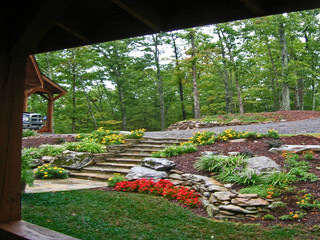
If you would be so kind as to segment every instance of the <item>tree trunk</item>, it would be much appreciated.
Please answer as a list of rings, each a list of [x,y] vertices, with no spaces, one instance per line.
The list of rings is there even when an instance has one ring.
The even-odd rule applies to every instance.
[[[154,44],[154,53],[155,63],[157,71],[157,83],[159,95],[160,111],[161,130],[164,131],[165,129],[165,108],[164,103],[163,84],[160,70],[159,59],[159,52],[158,48],[159,42],[159,37],[156,33],[156,35],[152,35]]]
[[[217,33],[220,41],[221,41],[221,50],[222,62],[224,67],[223,72],[224,81],[225,89],[225,95],[226,111],[227,113],[231,113],[232,111],[231,112],[230,95],[229,77],[228,69],[227,71],[225,52],[222,41],[222,36],[221,38],[220,29]]]
[[[122,123],[122,130],[125,131],[127,130],[127,123],[126,108],[124,98],[124,92],[121,84],[119,85],[118,86],[118,90],[120,102],[121,109]]]
[[[72,128],[71,131],[73,133],[75,133],[76,117],[75,118],[76,110],[76,71],[74,61],[74,51],[72,50],[71,49],[72,57],[73,62],[71,63],[72,71],[72,82],[71,86],[72,94],[72,114],[71,121],[72,119],[71,128]]]
[[[289,59],[287,48],[287,45],[285,35],[285,30],[284,25],[285,24],[281,23],[279,25],[279,32],[281,49],[282,67],[282,97],[280,106],[280,110],[290,110],[290,97],[289,84],[287,80],[287,71]]]
[[[186,118],[186,114],[184,100],[184,95],[182,83],[181,79],[179,79],[179,91],[181,107],[182,115],[182,119],[185,120]],[[176,45],[175,37],[174,39],[174,34],[171,34],[171,39],[172,37],[174,51],[176,64],[176,67],[178,70],[179,66],[178,53],[178,49]]]
[[[195,51],[195,31],[192,29],[190,32],[190,36],[192,52],[192,77],[193,89],[194,107],[194,117],[197,119],[201,117],[200,105],[199,98],[199,94],[197,84],[196,68]]]
[[[271,79],[271,87],[273,94],[273,101],[274,109],[272,110],[277,111],[279,108],[279,97],[277,88],[278,80],[278,74],[276,70],[275,64],[271,50],[269,41],[267,35],[266,38],[266,43],[268,51],[268,54],[270,58],[270,61],[272,65],[272,70],[274,74],[274,78]]]
[[[303,85],[304,85],[302,77],[301,79],[300,77],[297,81],[295,88],[295,110],[304,110],[304,94]]]

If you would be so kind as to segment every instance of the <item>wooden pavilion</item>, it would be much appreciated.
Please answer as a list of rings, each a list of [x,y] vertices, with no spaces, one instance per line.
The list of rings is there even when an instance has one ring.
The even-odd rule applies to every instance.
[[[28,101],[28,97],[34,94],[38,94],[48,101],[47,110],[47,119],[45,128],[45,132],[52,132],[53,114],[54,101],[67,93],[67,91],[47,77],[41,73],[37,63],[33,55],[31,55],[27,58],[26,69],[24,88],[24,93],[23,112],[27,112]]]
[[[22,1],[13,0],[5,2],[0,11],[0,29],[2,36],[0,40],[0,139],[1,143],[0,150],[0,239],[68,239],[67,236],[21,221],[20,188],[20,181],[22,116],[24,97],[24,87],[28,55],[44,52],[130,37],[159,32],[249,18],[300,10],[320,8],[320,0],[223,0],[199,0],[195,2],[180,0],[90,0],[48,0],[40,1],[36,0]]]

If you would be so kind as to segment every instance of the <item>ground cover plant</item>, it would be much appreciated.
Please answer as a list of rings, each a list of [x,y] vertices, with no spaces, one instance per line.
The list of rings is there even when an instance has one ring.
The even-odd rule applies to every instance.
[[[105,239],[149,239],[153,238],[169,240],[184,239],[303,239],[315,239],[319,233],[314,228],[314,232],[308,231],[301,226],[289,227],[276,226],[267,228],[257,225],[239,224],[226,221],[224,222],[218,222],[205,218],[196,215],[187,209],[180,207],[176,203],[167,201],[156,196],[113,191],[93,190],[81,190],[75,191],[48,193],[22,194],[22,219],[29,222],[78,238],[86,240]]]
[[[53,166],[49,164],[44,164],[46,165],[39,166],[34,172],[36,178],[41,179],[64,179],[68,178],[68,171],[60,167]]]

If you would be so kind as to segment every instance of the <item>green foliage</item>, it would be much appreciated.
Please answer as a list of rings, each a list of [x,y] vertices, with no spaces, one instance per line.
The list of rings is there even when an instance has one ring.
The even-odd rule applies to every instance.
[[[262,219],[265,220],[270,221],[274,221],[275,219],[275,217],[274,216],[270,214],[267,214],[263,216]]]
[[[233,156],[213,155],[206,155],[202,157],[201,157],[197,160],[195,164],[195,168],[199,170],[214,172],[221,172],[226,168],[230,169],[235,168],[242,168],[244,165],[244,160],[243,156],[239,155],[237,156]]]
[[[210,132],[205,130],[203,131],[201,133],[201,131],[193,133],[194,137],[193,135],[189,140],[190,143],[193,143],[197,145],[209,145],[214,143],[216,138],[215,137],[216,134],[214,132]]]
[[[310,193],[303,195],[303,197],[299,198],[298,197],[298,202],[296,202],[301,209],[320,209],[320,204],[319,200],[315,199],[315,197],[311,194]]]
[[[294,220],[303,218],[306,214],[306,213],[299,211],[295,211],[297,212],[292,213],[294,212],[290,212],[289,214],[281,216],[280,218],[279,216],[279,219],[284,221],[289,220]]]
[[[40,166],[36,169],[34,173],[37,179],[64,179],[68,178],[68,171],[62,168],[53,166],[49,164],[45,164],[45,165]]]
[[[284,187],[287,186],[287,185],[295,182],[299,180],[298,179],[295,175],[289,173],[283,172],[275,172],[270,175],[266,176],[266,183],[271,185],[274,186]]]
[[[64,146],[67,150],[81,152],[98,153],[106,152],[105,151],[103,145],[102,145],[98,143],[86,141],[87,142],[69,142],[64,144]]]
[[[120,173],[116,173],[112,176],[114,177],[109,178],[108,181],[108,186],[113,187],[119,182],[126,181],[125,177],[124,176],[119,174]]]
[[[167,157],[176,156],[197,151],[198,148],[193,144],[191,143],[185,143],[179,146],[174,145],[167,147],[164,149],[158,152],[154,153],[152,153],[152,157]]]
[[[62,154],[62,153],[65,149],[64,146],[60,145],[41,145],[37,150],[38,154],[41,156],[54,156]]]
[[[238,184],[251,185],[255,185],[259,184],[263,182],[263,177],[255,172],[256,171],[246,171],[242,172],[239,172],[230,179],[229,178],[229,182],[237,183]]]
[[[116,139],[116,136],[120,135],[119,134],[119,132],[105,129],[102,127],[100,127],[100,128],[94,131],[89,134],[78,134],[77,137],[78,140],[85,141],[94,142],[104,144],[109,144],[113,142],[110,142]]]
[[[143,129],[133,130],[132,130],[130,134],[126,134],[125,137],[127,139],[139,139],[143,138],[144,134],[144,131],[145,133],[146,129],[141,128]]]
[[[22,131],[22,136],[25,137],[33,136],[37,135],[36,131],[34,131],[30,129],[26,129]]]
[[[267,137],[275,139],[279,139],[280,137],[278,133],[279,132],[273,129],[269,129],[267,135]]]
[[[22,149],[21,166],[21,183],[26,183],[30,186],[32,186],[34,181],[34,174],[32,170],[33,165],[32,162],[33,158],[35,153],[33,147],[31,150],[31,148],[27,150]]]
[[[312,160],[314,157],[314,152],[310,151],[304,151],[303,154],[303,158],[307,160]]]

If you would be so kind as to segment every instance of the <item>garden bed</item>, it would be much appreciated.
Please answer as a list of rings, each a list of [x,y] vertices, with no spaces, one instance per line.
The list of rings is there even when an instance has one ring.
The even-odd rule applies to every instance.
[[[203,151],[211,151],[226,154],[229,152],[236,152],[249,151],[258,156],[265,156],[270,158],[282,166],[284,165],[284,159],[281,154],[270,153],[268,144],[265,139],[256,139],[252,140],[248,140],[245,142],[218,142],[212,145],[200,146],[197,152],[168,158],[171,160],[175,161],[177,165],[175,169],[184,172],[209,176],[213,175],[204,171],[199,171],[194,168],[194,164]],[[295,182],[292,186],[296,187],[293,193],[281,195],[281,201],[287,203],[287,207],[283,209],[278,209],[270,213],[275,217],[275,221],[269,221],[259,218],[242,220],[241,222],[258,223],[265,225],[283,224],[281,225],[289,224],[302,223],[308,226],[316,225],[320,224],[320,209],[307,211],[307,215],[302,219],[283,221],[278,219],[278,217],[287,214],[301,210],[296,203],[298,200],[296,196],[302,197],[306,193],[311,193],[316,199],[320,199],[320,192],[317,190],[320,189],[320,181],[314,182]],[[320,145],[320,139],[311,136],[299,135],[298,136],[286,137],[281,137],[280,139],[284,144],[305,145]],[[313,173],[320,177],[320,170],[316,168],[320,166],[320,155],[316,154],[313,160],[309,160],[310,166],[311,166],[309,172]],[[232,189],[238,190],[244,186],[234,184]],[[197,210],[199,215],[206,216],[205,209],[203,211]]]

